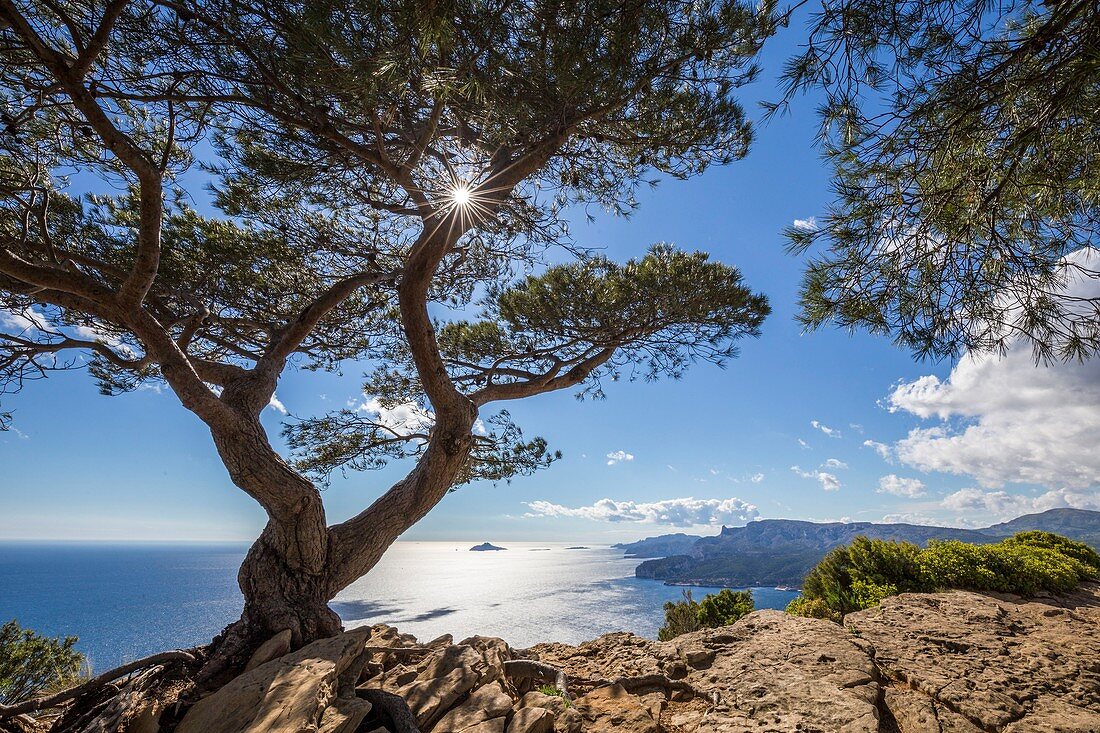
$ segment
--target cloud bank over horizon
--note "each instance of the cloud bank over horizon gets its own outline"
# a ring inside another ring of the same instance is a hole
[[[526,503],[530,510],[524,517],[568,517],[615,523],[639,523],[665,525],[676,527],[732,525],[742,525],[759,518],[759,512],[756,506],[734,497],[723,499],[696,499],[691,496],[650,502],[618,501],[608,498],[601,499],[590,505],[571,507],[542,500],[538,500]]]

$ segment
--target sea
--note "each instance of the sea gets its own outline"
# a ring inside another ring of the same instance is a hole
[[[633,577],[638,562],[609,547],[538,543],[499,543],[506,551],[471,552],[470,543],[398,541],[369,574],[344,590],[330,605],[349,627],[384,622],[426,641],[448,633],[458,640],[476,634],[502,637],[517,649],[552,640],[575,644],[612,631],[628,631],[654,639],[663,619],[663,604],[690,590],[696,599],[719,588],[683,588]],[[202,645],[239,616],[243,603],[235,576],[247,544],[129,544],[0,542],[0,623],[14,618],[23,626],[49,636],[78,636],[77,648],[87,655],[93,670],[104,670],[161,650]],[[798,593],[788,590],[753,588],[755,608],[783,608]]]

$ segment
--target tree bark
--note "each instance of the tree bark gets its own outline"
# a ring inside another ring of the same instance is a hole
[[[268,442],[258,418],[241,417],[211,426],[214,441],[234,483],[259,501],[270,517],[267,526],[248,552],[237,577],[245,601],[242,616],[215,640],[212,655],[200,677],[211,681],[224,671],[240,669],[257,646],[278,632],[290,629],[294,648],[341,632],[341,621],[327,604],[339,591],[369,571],[405,530],[428,513],[446,494],[465,465],[473,443],[472,427],[478,412],[468,401],[461,417],[441,419],[434,428],[429,446],[414,469],[358,516],[330,528],[327,524],[319,490],[285,463]]]
[[[294,533],[277,532],[271,523],[251,547],[238,573],[238,581],[246,602],[241,621],[256,644],[287,628],[292,632],[292,644],[296,647],[317,639],[334,635],[341,631],[340,618],[326,605],[330,598],[326,573],[307,573],[289,561],[296,551],[284,544],[284,538]]]

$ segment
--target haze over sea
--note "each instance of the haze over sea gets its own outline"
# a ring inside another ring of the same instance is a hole
[[[681,597],[682,589],[632,577],[637,562],[606,546],[572,550],[565,544],[498,542],[507,552],[469,552],[470,542],[397,542],[373,571],[348,588],[331,604],[348,626],[384,622],[425,641],[448,632],[457,640],[475,634],[499,636],[518,648],[544,641],[580,642],[613,631],[630,631],[653,638],[663,619],[663,602]],[[246,549],[246,544],[133,544],[0,542],[0,622],[15,618],[24,626],[49,635],[75,635],[95,669],[103,670],[157,651],[206,643],[241,612],[242,600],[236,585],[236,571]],[[757,608],[783,608],[796,593],[766,588],[753,590]],[[697,598],[715,588],[694,589]]]

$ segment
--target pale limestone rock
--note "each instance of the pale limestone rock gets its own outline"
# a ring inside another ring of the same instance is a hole
[[[452,709],[438,721],[432,729],[432,733],[458,733],[489,720],[497,718],[504,720],[512,711],[512,698],[504,692],[499,682],[492,682],[474,691],[467,700]]]
[[[362,654],[371,630],[364,628],[314,642],[297,651],[266,663],[236,678],[192,707],[176,729],[176,733],[311,733],[318,729],[325,711],[336,699],[342,674],[353,666]]]
[[[525,707],[515,712],[507,728],[507,733],[551,733],[554,729],[555,716],[550,710],[540,707]]]
[[[621,685],[611,685],[596,689],[575,701],[575,707],[584,719],[583,730],[587,733],[611,733],[615,731],[622,733],[662,733],[661,728],[637,696],[630,694]]]
[[[338,697],[327,707],[322,715],[318,729],[318,733],[354,733],[373,707],[370,702],[357,698],[342,698]]]
[[[917,721],[938,715],[940,720],[949,720],[953,731],[992,730],[1016,733],[1026,731],[1100,731],[1100,593],[1100,586],[1092,582],[1061,598],[1047,597],[1026,601],[1013,596],[998,596],[959,591],[931,594],[905,594],[885,599],[878,607],[846,616],[845,623],[874,649],[877,666],[886,677],[913,690],[910,694],[886,696],[903,733],[940,730]],[[910,711],[924,709],[923,719]],[[915,695],[925,697],[927,702],[914,702]],[[890,702],[905,698],[905,704]]]
[[[292,636],[291,630],[284,629],[267,640],[255,651],[244,668],[244,672],[248,672],[263,664],[285,655],[290,651]]]

